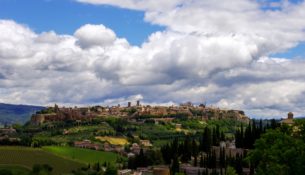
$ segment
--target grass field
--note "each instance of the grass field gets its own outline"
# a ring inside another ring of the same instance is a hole
[[[123,145],[128,144],[128,142],[126,138],[112,137],[104,136],[106,137],[102,137],[98,136],[100,137],[96,137],[94,138],[103,142],[108,142],[113,145]]]
[[[20,166],[25,167],[31,169],[34,164],[49,164],[52,168],[53,166],[53,174],[55,175],[59,175],[63,173],[68,173],[75,169],[85,166],[85,164],[67,159],[57,156],[51,153],[45,151],[41,149],[37,149],[25,147],[0,147],[0,165],[4,165],[6,166],[10,165],[15,166]]]
[[[107,162],[111,163],[115,163],[115,162],[118,157],[118,155],[114,153],[108,152],[97,151],[93,150],[77,148],[69,147],[49,146],[45,147],[43,147],[44,150],[66,158],[71,159],[85,163],[89,163],[91,164],[99,162],[102,163]]]
[[[21,166],[11,165],[0,165],[0,174],[5,172],[2,171],[5,170],[9,170],[11,171],[13,175],[29,175],[30,171],[29,169]]]

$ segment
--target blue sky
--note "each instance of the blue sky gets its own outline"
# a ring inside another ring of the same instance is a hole
[[[305,43],[301,43],[299,44],[295,47],[291,49],[290,49],[287,51],[282,53],[278,53],[271,56],[282,58],[291,58],[304,59],[305,57]]]
[[[112,29],[118,36],[126,38],[132,44],[139,45],[143,43],[152,32],[163,30],[163,27],[156,25],[152,25],[144,21],[144,12],[124,9],[110,6],[107,5],[97,6],[86,4],[78,3],[72,0],[0,0],[0,19],[11,19],[19,23],[26,24],[37,33],[53,30],[59,34],[72,34],[81,26],[85,24],[103,24],[107,27]]]

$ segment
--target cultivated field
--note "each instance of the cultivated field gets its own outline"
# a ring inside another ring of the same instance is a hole
[[[51,153],[45,151],[41,149],[37,149],[24,147],[0,147],[0,165],[13,165],[25,167],[32,169],[33,164],[49,164],[52,168],[53,166],[53,174],[55,175],[59,175],[63,173],[68,173],[75,169],[85,166],[85,164],[67,159],[57,156]]]
[[[75,160],[84,163],[89,163],[91,164],[99,162],[100,163],[108,162],[111,163],[115,163],[115,162],[118,157],[118,155],[114,153],[108,152],[98,151],[86,149],[69,147],[49,146],[43,147],[43,149],[48,152],[50,152],[62,157]]]
[[[128,144],[128,142],[126,138],[118,137],[109,137],[107,136],[103,137],[99,136],[94,138],[96,139],[103,142],[108,142],[113,145],[123,145]]]

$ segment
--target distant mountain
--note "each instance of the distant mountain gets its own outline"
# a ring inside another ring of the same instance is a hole
[[[38,106],[22,105],[6,104],[0,103],[0,125],[16,123],[20,123],[22,124],[26,122],[30,119],[31,115],[37,111],[39,111],[45,108],[46,107]]]

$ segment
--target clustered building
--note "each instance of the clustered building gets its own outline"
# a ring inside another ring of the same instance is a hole
[[[46,122],[58,121],[73,120],[89,120],[94,118],[101,117],[111,116],[132,119],[138,116],[143,116],[147,115],[154,116],[160,120],[170,120],[171,117],[178,114],[183,114],[188,117],[192,118],[193,117],[199,118],[203,120],[216,119],[220,119],[229,118],[246,122],[250,119],[245,115],[243,111],[235,110],[227,110],[216,108],[211,107],[207,107],[203,105],[196,106],[189,102],[182,104],[178,106],[159,106],[141,105],[139,100],[138,102],[137,100],[136,105],[133,106],[131,102],[127,102],[127,106],[116,105],[118,106],[99,106],[78,108],[78,107],[71,108],[67,108],[63,107],[59,109],[57,105],[49,108],[49,112],[45,113],[39,113],[32,116],[31,120],[33,124],[40,124]]]

